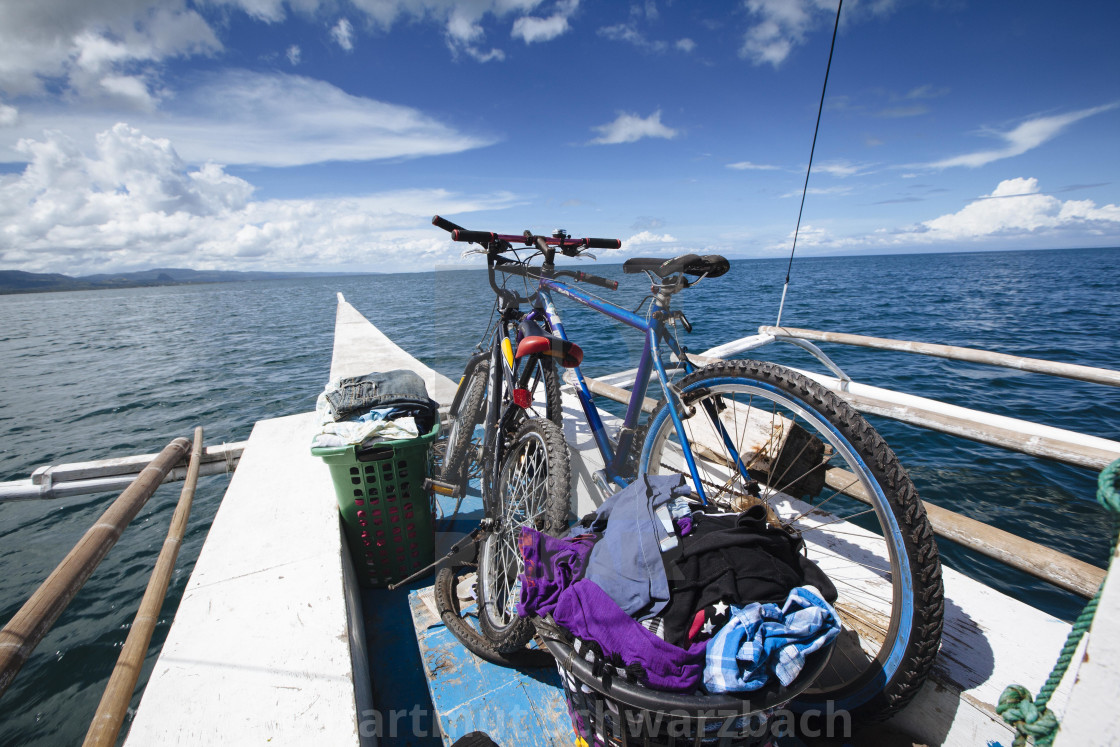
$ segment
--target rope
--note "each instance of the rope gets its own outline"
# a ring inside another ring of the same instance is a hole
[[[783,291],[776,322],[774,326],[781,326],[781,317],[790,280],[790,274],[807,192],[807,187],[811,170],[827,86],[837,35],[842,5],[842,0],[838,4],[828,60],[822,90],[814,132],[809,160],[803,187],[803,191],[787,270],[783,287]]]
[[[1051,747],[1060,726],[1056,716],[1046,705],[1062,679],[1083,636],[1089,630],[1098,606],[1104,581],[1101,586],[1085,607],[1074,623],[1053,669],[1034,700],[1026,688],[1020,685],[1009,685],[1001,695],[995,711],[1017,730],[1013,747],[1024,747],[1030,739],[1039,747]],[[1112,513],[1114,530],[1111,543],[1110,558],[1115,554],[1120,534],[1120,458],[1106,467],[1099,475],[1097,501]]]

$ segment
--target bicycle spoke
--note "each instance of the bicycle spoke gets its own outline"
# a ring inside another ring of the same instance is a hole
[[[809,531],[815,531],[840,522],[846,522],[853,518],[870,513],[874,513],[874,507],[845,516],[836,518],[831,521],[810,527],[806,528],[797,529],[799,534],[803,534]]]

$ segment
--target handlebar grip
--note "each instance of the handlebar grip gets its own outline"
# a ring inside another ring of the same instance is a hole
[[[617,290],[618,286],[618,282],[590,274],[576,271],[573,274],[578,281],[585,282],[610,290]]]
[[[615,239],[590,238],[581,239],[588,248],[599,249],[617,249],[621,248],[622,244],[621,240]]]
[[[451,232],[458,230],[464,230],[460,226],[445,219],[438,215],[432,217],[432,224],[446,231]]]
[[[452,231],[452,237],[454,241],[478,243],[481,244],[487,244],[499,239],[496,234],[489,232],[464,230],[466,229],[457,228]]]

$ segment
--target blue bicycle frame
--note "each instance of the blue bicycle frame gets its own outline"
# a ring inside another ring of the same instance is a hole
[[[653,317],[647,319],[619,306],[598,299],[552,278],[540,277],[537,295],[541,306],[530,313],[530,318],[543,316],[556,336],[568,341],[562,321],[550,294],[555,292],[643,332],[645,339],[632,393],[623,422],[617,449],[613,449],[580,367],[573,368],[577,382],[576,392],[604,462],[606,479],[623,487],[628,483],[620,474],[633,444],[633,438],[649,382],[651,368],[655,371],[665,394],[673,424],[681,443],[688,443],[681,417],[666,371],[659,354],[659,342],[664,341],[689,373],[695,368],[684,355],[674,339],[668,334],[662,321]],[[708,502],[690,449],[685,448],[684,456],[698,494],[704,504]]]

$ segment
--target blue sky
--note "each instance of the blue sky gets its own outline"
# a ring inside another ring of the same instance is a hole
[[[460,249],[427,222],[436,212],[471,228],[512,232],[565,228],[576,234],[623,238],[623,256],[699,252],[745,258],[788,255],[836,9],[832,0],[606,3],[583,0],[34,0],[0,0],[0,268],[75,274],[169,266],[204,268],[409,271],[463,262]],[[1113,3],[847,1],[844,8],[798,248],[803,255],[1120,245],[1120,5]]]

